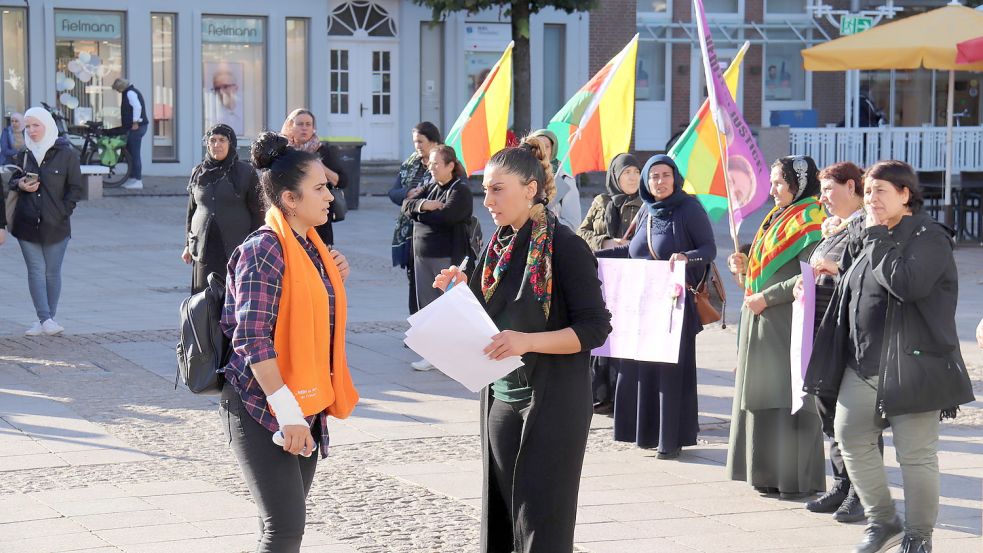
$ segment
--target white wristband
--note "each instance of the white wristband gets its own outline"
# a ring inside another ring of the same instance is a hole
[[[307,426],[307,422],[304,417],[301,409],[295,397],[288,387],[284,385],[274,393],[267,396],[267,402],[273,408],[278,423],[281,428],[288,425],[298,425]]]

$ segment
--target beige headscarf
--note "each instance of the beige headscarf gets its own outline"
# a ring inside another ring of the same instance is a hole
[[[58,131],[57,126],[52,116],[46,109],[38,107],[31,107],[24,114],[25,126],[28,118],[35,118],[43,125],[45,132],[41,139],[36,142],[31,139],[25,127],[24,134],[25,147],[32,153],[39,166],[43,161],[46,154],[55,143],[58,137]]]

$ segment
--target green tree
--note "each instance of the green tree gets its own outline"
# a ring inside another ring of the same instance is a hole
[[[531,103],[530,84],[531,78],[529,41],[530,35],[529,28],[530,16],[549,6],[570,13],[590,10],[598,5],[598,0],[560,0],[546,1],[512,0],[497,1],[493,0],[413,0],[416,4],[432,8],[434,20],[440,20],[450,12],[465,11],[471,15],[488,8],[499,8],[511,21],[512,36],[514,43],[513,56],[514,128],[519,135],[530,130],[531,116]]]

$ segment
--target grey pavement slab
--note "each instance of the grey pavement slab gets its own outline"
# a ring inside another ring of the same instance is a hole
[[[67,328],[66,337],[25,338],[20,334],[34,318],[17,241],[0,248],[0,289],[6,290],[0,316],[0,510],[0,551],[224,552],[254,549],[257,516],[214,413],[216,399],[173,390],[177,308],[190,282],[190,269],[179,260],[185,203],[182,198],[127,197],[81,204],[73,220],[74,234],[66,261],[59,319]],[[407,366],[418,357],[402,345],[406,311],[405,272],[391,267],[389,245],[395,209],[385,198],[362,198],[362,208],[336,227],[337,245],[351,260],[348,355],[363,401],[349,419],[331,422],[331,457],[321,461],[309,503],[309,532],[303,552],[475,551],[480,487],[477,396],[437,371],[418,373]],[[812,553],[848,550],[861,536],[862,526],[836,524],[829,516],[807,513],[801,503],[760,498],[746,483],[727,481],[723,468],[732,398],[736,318],[741,294],[728,278],[730,328],[710,328],[698,338],[701,440],[675,461],[657,461],[654,452],[611,441],[611,418],[595,416],[583,473],[577,530],[578,552],[762,551]],[[940,445],[942,499],[935,548],[939,553],[980,551],[983,492],[983,405],[979,401],[967,407],[956,424],[943,424]],[[983,393],[983,354],[970,342],[983,308],[983,248],[960,247],[956,253],[961,279],[957,324],[978,393]],[[904,512],[900,475],[888,431],[886,461],[893,495]],[[715,226],[722,266],[729,239],[723,224]],[[476,213],[491,235],[487,213],[476,204]],[[746,221],[743,237],[748,240],[757,220]]]

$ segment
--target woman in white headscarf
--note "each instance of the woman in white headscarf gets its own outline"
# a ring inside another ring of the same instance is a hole
[[[17,238],[27,267],[29,289],[38,319],[25,334],[33,336],[44,334],[53,335],[63,332],[64,328],[54,320],[61,289],[61,267],[71,233],[70,218],[82,193],[82,180],[78,153],[67,139],[59,136],[56,124],[50,113],[43,108],[33,107],[25,112],[25,151],[17,161],[22,170],[11,179],[11,193],[20,193],[12,220],[12,235]]]

